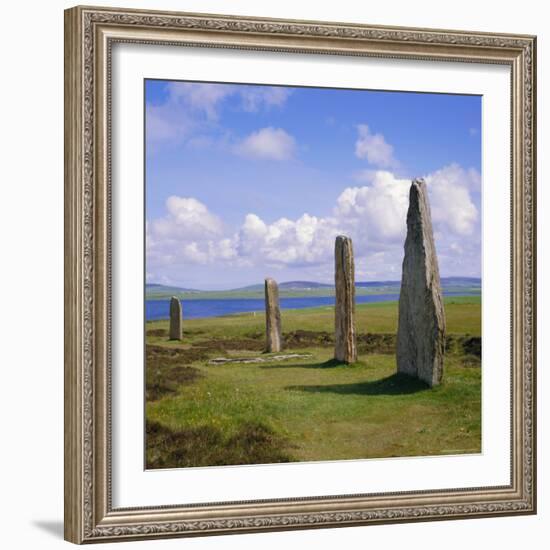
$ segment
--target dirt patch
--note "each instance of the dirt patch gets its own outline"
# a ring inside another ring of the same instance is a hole
[[[470,355],[481,359],[482,345],[482,341],[481,337],[453,335],[451,334],[446,337],[446,352],[450,354]]]
[[[147,344],[146,349],[146,358],[148,368],[150,363],[161,363],[161,365],[176,364],[190,364],[197,361],[201,361],[208,358],[208,350],[201,347],[194,347],[186,349]]]
[[[396,347],[396,334],[375,333],[357,334],[357,347],[359,352],[364,353],[391,354],[395,353]]]
[[[146,330],[146,336],[164,338],[168,339],[168,330],[164,328],[154,328]],[[184,340],[189,336],[195,336],[204,334],[205,331],[201,329],[194,329],[190,330],[183,330],[183,338]]]
[[[187,335],[192,336],[205,334],[206,331],[204,329],[200,329],[194,328],[195,329],[190,329],[184,326],[183,332],[183,336]]]
[[[156,401],[167,395],[177,392],[178,388],[183,385],[189,385],[193,383],[198,379],[203,377],[202,373],[197,369],[184,364],[196,360],[196,355],[192,356],[188,353],[194,350],[184,350],[147,345],[146,348],[146,401]]]
[[[283,334],[284,346],[287,349],[296,349],[312,347],[332,347],[334,344],[334,337],[332,333],[321,331],[314,331],[298,330]],[[363,353],[392,354],[396,353],[396,334],[392,333],[361,333],[356,336],[358,352]],[[452,354],[462,354],[475,356],[481,359],[481,338],[479,337],[452,335],[448,335],[446,339],[446,352]]]
[[[205,340],[198,342],[192,347],[187,349],[165,347],[151,344],[147,345],[148,361],[149,357],[162,356],[162,361],[173,361],[184,364],[190,364],[197,361],[203,361],[214,353],[225,353],[231,351],[250,351],[263,352],[265,348],[265,340],[257,338],[252,333],[246,338],[225,338]],[[312,347],[334,347],[334,335],[324,331],[315,331],[297,330],[283,334],[283,344],[285,349],[300,349]],[[363,333],[357,335],[357,348],[360,353],[394,354],[396,350],[396,335],[391,333]],[[482,343],[480,337],[466,336],[450,334],[446,338],[446,354],[469,355],[481,358],[481,351]]]
[[[147,468],[152,469],[248,464],[275,463],[289,462],[294,459],[283,450],[288,442],[268,427],[260,423],[244,423],[232,437],[226,437],[221,429],[206,425],[174,431],[157,422],[147,422],[146,427]]]
[[[165,329],[161,328],[156,328],[158,329],[150,329],[146,331],[146,335],[148,336],[155,337],[167,337],[169,332]]]
[[[183,366],[178,366],[169,368],[159,369],[148,374],[146,382],[146,401],[156,401],[170,394],[176,393],[179,387],[185,385],[189,385],[193,383],[198,379],[203,377],[202,373],[193,367]]]
[[[481,366],[481,359],[475,355],[468,355],[462,359],[461,365],[466,368],[480,368]]]
[[[284,334],[284,346],[288,349],[296,349],[312,347],[330,347],[334,346],[334,335],[328,332],[322,331],[314,331],[298,330]],[[380,353],[389,354],[395,352],[396,335],[392,334],[357,334],[357,343],[358,351],[364,353]]]
[[[479,358],[481,358],[482,348],[481,337],[465,337],[463,343],[463,349],[465,353],[470,354]]]
[[[283,335],[284,348],[303,348],[315,346],[328,347],[334,345],[334,338],[332,334],[322,331],[316,331],[296,330]]]
[[[263,351],[265,347],[265,343],[251,338],[233,339],[213,339],[200,342],[198,345],[201,349],[209,351],[233,351],[238,350]]]
[[[245,335],[246,337],[252,339],[265,341],[265,332],[261,331],[250,331],[252,332],[247,332]]]

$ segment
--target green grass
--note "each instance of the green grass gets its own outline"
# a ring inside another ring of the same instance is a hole
[[[199,331],[205,333],[210,337],[233,337],[264,332],[265,320],[263,311],[218,317],[214,319],[210,318],[185,320],[184,325],[193,341],[193,335]],[[454,297],[444,299],[447,322],[447,332],[454,334],[469,334],[473,336],[481,336],[480,311],[481,297]],[[397,329],[397,301],[361,304],[356,306],[356,325],[358,333],[395,333]],[[300,330],[323,331],[332,332],[334,328],[334,306],[288,310],[282,310],[283,332]],[[166,321],[147,322],[147,329],[166,329],[168,325]],[[149,337],[147,341],[151,343],[165,343],[165,337],[157,339]]]
[[[264,315],[243,314],[225,317],[184,321],[184,340],[180,343],[167,341],[167,321],[147,322],[147,461],[149,467],[172,467],[426,455],[480,452],[481,436],[481,371],[479,365],[480,305],[479,297],[445,299],[449,338],[443,385],[432,389],[409,377],[396,375],[395,358],[392,352],[397,320],[397,304],[393,302],[357,306],[357,321],[359,360],[355,365],[339,365],[332,361],[333,308],[283,310],[283,331],[289,344],[284,351],[312,355],[306,358],[275,362],[263,353]],[[236,357],[252,356],[265,358],[264,363],[213,365],[208,363],[209,358],[221,356]]]

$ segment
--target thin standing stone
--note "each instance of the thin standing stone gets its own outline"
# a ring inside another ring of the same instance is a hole
[[[397,371],[422,379],[430,386],[438,385],[442,380],[445,339],[445,317],[439,272],[426,185],[423,179],[415,179],[412,183],[409,196],[409,206],[407,216],[407,235],[405,243],[405,254],[403,264],[399,304],[399,314],[397,340]]]
[[[281,311],[279,307],[279,287],[274,279],[268,277],[265,281],[265,314],[266,336],[266,348],[268,353],[281,351],[282,345],[281,318]]]
[[[355,327],[355,295],[354,260],[352,242],[350,238],[345,236],[337,236],[335,243],[335,359],[342,362],[349,363],[354,363],[357,359]]]
[[[180,300],[176,297],[172,297],[170,301],[170,316],[169,339],[172,340],[182,340],[182,308]]]
[[[277,282],[271,278],[265,278],[265,299],[266,321],[266,351],[270,353],[282,351],[282,340],[281,317],[279,303],[279,294]]]

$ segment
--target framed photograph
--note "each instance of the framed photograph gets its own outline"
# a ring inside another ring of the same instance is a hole
[[[535,414],[535,235],[536,39],[532,36],[100,8],[76,7],[65,11],[65,539],[82,543],[536,513]]]

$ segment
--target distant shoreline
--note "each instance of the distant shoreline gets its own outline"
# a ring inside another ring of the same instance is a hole
[[[145,300],[155,300],[168,299],[174,296],[183,300],[230,299],[259,299],[264,297],[263,285],[258,285],[257,287],[246,289],[208,291],[186,290],[168,287],[146,287]],[[305,288],[287,287],[284,283],[278,286],[280,298],[334,297],[334,287],[324,286]],[[372,283],[371,284],[361,283],[356,284],[356,296],[369,296],[399,294],[400,290],[400,283]],[[465,281],[460,283],[442,280],[442,288],[444,295],[479,295],[481,291],[481,283],[477,283]]]
[[[219,298],[199,298],[182,300],[183,304],[183,313],[184,319],[194,319],[213,318],[258,313],[263,313],[264,305],[263,296],[250,298],[235,297]],[[334,296],[312,296],[302,297],[281,297],[280,302],[282,311],[302,310],[300,311],[315,310],[334,307]],[[145,308],[146,322],[168,320],[169,298],[155,299],[146,299]],[[362,307],[370,305],[388,305],[397,303],[399,296],[398,292],[389,294],[375,294],[357,295],[356,300],[357,307]],[[453,292],[448,291],[443,293],[445,301],[456,299],[463,299],[468,302],[472,299],[481,298],[481,293]]]

